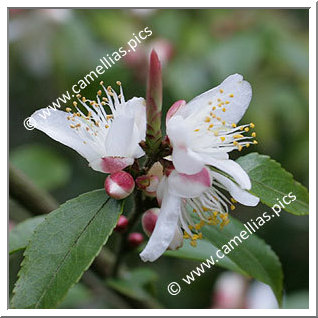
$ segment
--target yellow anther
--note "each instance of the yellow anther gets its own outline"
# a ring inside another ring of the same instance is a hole
[[[190,240],[190,245],[194,247],[198,246],[197,245],[197,242],[193,240],[191,242]]]
[[[229,97],[233,98],[235,96],[233,94],[229,94]]]
[[[234,128],[236,128],[238,126],[234,123],[233,122],[231,126]]]
[[[121,86],[121,82],[120,81],[116,81],[116,84],[119,86]]]
[[[95,105],[95,101],[91,101],[90,104],[91,106]]]
[[[221,137],[220,138],[222,142],[225,141],[225,137],[223,136]]]
[[[217,108],[214,106],[213,105],[212,110],[215,110]]]
[[[201,225],[199,224],[195,224],[195,229],[197,230],[201,229]]]
[[[249,130],[249,127],[245,127],[244,130],[246,132],[250,131]]]
[[[197,132],[201,129],[195,129],[194,132]]]
[[[196,234],[194,234],[192,237],[193,240],[196,240],[200,237]]]
[[[209,209],[207,207],[203,206],[202,205],[202,210],[205,212],[209,211]]]
[[[255,140],[254,139],[253,144],[257,144],[259,143]]]
[[[204,121],[206,122],[210,122],[211,120],[211,118],[207,116]]]
[[[73,110],[71,108],[67,107],[66,110],[66,112],[71,112]]]
[[[240,152],[243,148],[241,145],[238,145],[238,149]]]
[[[213,128],[213,126],[215,125],[211,124],[210,123],[209,128]]]
[[[230,199],[232,203],[237,203],[237,201],[233,198]]]
[[[81,95],[79,94],[76,95],[77,98],[81,98]]]
[[[226,108],[222,108],[222,111],[225,112],[226,112]]]
[[[219,98],[216,100],[219,102],[221,102],[221,99]]]
[[[254,123],[250,123],[250,126],[251,128],[255,128],[255,124]]]
[[[75,128],[75,127],[72,123],[70,126],[71,128]]]
[[[248,148],[250,145],[250,143],[246,143],[248,144],[244,145]]]
[[[73,105],[76,106],[77,106],[77,102],[75,101],[73,101]]]
[[[237,141],[233,141],[233,145],[236,145],[234,146],[238,145],[238,142]]]
[[[234,204],[233,206],[232,204],[230,207],[231,210],[234,210],[235,208]]]
[[[216,119],[220,121],[222,119],[220,117],[216,117]]]
[[[184,232],[183,238],[185,239],[189,239],[190,237],[188,233],[186,232]]]
[[[211,118],[216,118],[216,115],[214,114],[210,115],[213,117]]]
[[[105,83],[102,81],[101,80],[99,84],[102,85]]]
[[[86,98],[84,97],[82,97],[82,101],[85,102],[86,102]]]
[[[100,89],[97,93],[100,97],[102,93],[102,92]]]
[[[229,104],[230,102],[229,101],[225,101],[225,104]]]
[[[232,136],[236,139],[245,137],[243,135],[239,134]]]
[[[188,226],[189,230],[192,230],[194,228],[192,227],[194,226],[190,225]]]
[[[221,92],[219,93],[223,93],[224,92],[223,89],[218,90]]]
[[[105,128],[109,128],[109,124],[108,126],[106,123]]]
[[[222,103],[220,103],[219,102],[218,107],[222,107]]]
[[[219,132],[218,134],[218,131],[214,131],[214,135],[217,136],[218,136]]]
[[[238,128],[242,131],[244,128],[242,125],[241,127]]]
[[[193,213],[197,213],[197,210],[195,209],[193,209]]]
[[[198,235],[198,239],[202,239],[203,238],[203,234],[200,232]]]
[[[256,133],[254,132],[250,135],[255,138],[256,137]]]

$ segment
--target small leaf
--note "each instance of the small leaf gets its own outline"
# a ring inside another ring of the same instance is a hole
[[[284,210],[296,215],[307,215],[309,212],[309,208],[308,204],[309,200],[309,195],[307,189],[298,182],[294,180],[292,174],[283,169],[280,164],[272,159],[268,156],[255,153],[251,153],[247,155],[240,157],[237,161],[248,174],[252,183],[252,188],[250,192],[259,197],[261,202],[271,207],[278,203],[277,198],[283,203],[282,198],[292,192],[296,197],[297,199],[288,204],[284,204]]]
[[[177,250],[166,251],[164,255],[174,257],[198,261],[204,261],[210,258],[210,256],[215,254],[218,248],[206,240],[198,240],[195,248],[189,244],[189,240],[184,240],[183,247]],[[220,259],[215,265],[240,273],[244,275],[248,274],[241,268],[236,265],[229,257],[225,256],[224,258]]]
[[[107,240],[116,224],[121,212],[121,203],[107,197],[104,190],[97,190],[82,195],[65,203],[56,210],[48,215],[44,221],[37,227],[24,254],[24,258],[12,301],[12,308],[54,308],[63,299],[67,292],[80,278],[85,270],[89,267],[93,260]]]
[[[31,218],[30,218],[22,222],[17,225],[10,231],[9,236],[9,254],[11,254],[26,248],[33,233],[36,227],[41,223],[42,223],[46,216],[47,215],[41,215]]]
[[[238,220],[231,218],[230,223],[221,230],[219,227],[213,226],[206,226],[202,228],[203,237],[209,241],[215,247],[219,249],[240,269],[239,273],[244,272],[248,275],[270,286],[272,289],[280,305],[281,305],[282,301],[283,275],[281,264],[277,256],[270,247],[261,239],[254,234],[250,235],[247,229]],[[244,241],[240,236],[241,231],[245,231],[250,236],[242,235],[247,238]],[[218,255],[214,254],[212,256],[220,262]],[[236,236],[240,238],[241,242],[236,238]],[[235,236],[235,242],[232,241]],[[230,246],[234,247],[229,249]]]

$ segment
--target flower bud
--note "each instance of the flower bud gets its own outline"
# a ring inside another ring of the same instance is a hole
[[[128,173],[124,171],[118,171],[108,176],[105,181],[105,189],[107,194],[111,197],[118,200],[123,199],[130,195],[134,189],[135,183],[133,177]]]
[[[143,190],[145,194],[151,197],[155,197],[156,195],[157,186],[158,186],[160,180],[158,176],[154,175],[145,175],[141,176],[136,179],[136,183],[138,187],[139,188]]]
[[[125,216],[121,215],[118,220],[117,224],[114,230],[114,231],[119,232],[120,232],[124,231],[127,227],[128,223],[128,219]]]
[[[145,233],[149,236],[151,235],[155,227],[159,212],[160,212],[160,209],[158,208],[153,208],[148,210],[143,214],[142,219],[142,226]]]
[[[143,242],[144,238],[142,234],[137,232],[132,232],[134,233],[130,233],[128,237],[128,242],[131,247],[135,247],[135,248],[137,247]]]

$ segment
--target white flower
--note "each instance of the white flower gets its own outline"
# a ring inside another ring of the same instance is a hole
[[[248,147],[255,133],[250,137],[244,135],[254,124],[239,126],[235,125],[244,114],[249,104],[252,95],[251,88],[248,82],[244,81],[241,75],[236,74],[230,76],[219,86],[195,98],[187,104],[182,101],[175,103],[170,109],[167,115],[167,134],[173,149],[172,160],[175,169],[169,175],[162,178],[157,190],[157,196],[161,205],[160,213],[154,230],[146,247],[140,255],[144,261],[154,261],[170,246],[180,247],[184,238],[191,238],[191,245],[195,246],[197,238],[203,238],[199,230],[205,224],[218,224],[222,227],[228,223],[228,214],[229,208],[234,209],[233,203],[237,202],[249,206],[258,205],[259,199],[247,192],[251,187],[250,179],[244,170],[235,162],[229,159],[228,152],[236,149],[241,150],[244,146]],[[191,213],[195,213],[199,219],[199,223],[194,224]],[[224,194],[224,190],[229,192],[232,198],[228,199]]]
[[[55,140],[75,150],[88,161],[90,166],[95,170],[107,173],[113,173],[133,164],[135,158],[141,158],[145,153],[139,145],[139,142],[145,139],[146,127],[146,112],[144,99],[135,97],[130,100],[125,101],[122,88],[119,81],[120,93],[119,97],[111,87],[105,88],[101,83],[107,97],[100,98],[102,91],[98,92],[96,97],[97,101],[92,101],[78,95],[78,100],[82,106],[80,107],[77,102],[72,102],[76,110],[73,114],[70,108],[67,108],[67,112],[57,110],[51,111],[50,116],[42,116],[45,109],[41,109],[35,112],[31,117],[36,128],[42,131]]]

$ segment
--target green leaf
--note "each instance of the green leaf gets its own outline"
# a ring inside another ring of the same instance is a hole
[[[156,272],[148,268],[143,267],[141,268],[137,268],[130,272],[126,272],[122,278],[112,278],[107,280],[107,285],[112,288],[119,293],[137,301],[141,302],[148,307],[153,308],[159,308],[162,306],[151,296],[149,288],[158,278]]]
[[[298,182],[294,180],[292,174],[283,169],[280,164],[272,159],[268,156],[255,153],[250,153],[250,154],[240,157],[237,161],[248,174],[252,183],[252,188],[250,192],[259,197],[261,202],[271,207],[278,203],[277,199],[281,200],[283,197],[291,192],[295,195],[297,199],[289,204],[284,204],[284,210],[296,215],[307,215],[309,212],[309,208],[308,204],[309,200],[309,195],[307,189]]]
[[[209,242],[205,240],[198,240],[195,248],[190,245],[190,240],[184,240],[183,247],[177,250],[172,250],[166,251],[164,255],[167,256],[198,261],[204,261],[210,257],[210,256],[215,254],[218,248]],[[226,255],[224,258],[219,260],[216,265],[227,269],[233,271],[240,273],[244,275],[248,275],[247,273],[228,257]]]
[[[30,218],[22,222],[17,225],[10,231],[9,236],[9,254],[11,254],[26,248],[33,233],[36,227],[45,219],[46,215],[41,215],[31,218]]]
[[[12,308],[54,308],[63,298],[69,289],[77,282],[106,242],[116,224],[122,209],[121,203],[108,197],[103,189],[90,192],[68,201],[50,214],[46,218],[36,229],[24,254],[25,257],[19,274],[19,278],[15,288],[12,303]]]
[[[27,144],[14,149],[10,154],[10,160],[13,164],[27,175],[37,186],[46,190],[52,190],[65,184],[69,180],[71,173],[70,166],[66,160],[57,153],[48,148],[35,144]]]
[[[216,248],[220,249],[240,270],[239,272],[244,272],[248,275],[264,283],[269,285],[272,289],[280,305],[282,302],[283,274],[281,264],[277,256],[270,247],[261,239],[254,234],[250,235],[247,229],[237,219],[230,218],[230,223],[221,230],[219,227],[213,226],[206,226],[201,229],[204,237],[206,239]],[[245,240],[240,238],[241,231],[246,231],[249,236],[248,238],[244,233]],[[219,262],[221,261],[216,254],[212,254],[213,258]],[[231,241],[234,237],[239,237],[241,242],[236,238],[235,239],[237,244]]]

